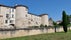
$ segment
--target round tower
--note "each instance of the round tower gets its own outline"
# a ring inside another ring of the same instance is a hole
[[[28,12],[28,7],[23,5],[16,5],[15,8],[16,8],[16,12],[15,17],[16,15],[15,20],[16,18],[15,25],[18,29],[19,28],[24,28],[25,26],[24,27],[25,20],[25,16]]]
[[[42,14],[41,17],[41,24],[49,26],[48,18],[48,14]]]

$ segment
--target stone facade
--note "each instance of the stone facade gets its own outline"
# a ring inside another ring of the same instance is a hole
[[[2,15],[2,17],[0,17],[1,20],[3,25],[2,24],[0,28],[13,28],[8,25],[12,24],[15,24],[15,9],[7,6],[1,5],[0,6],[0,15]]]
[[[4,27],[9,28],[13,28],[9,25],[15,25],[16,28],[26,28],[30,26],[40,26],[41,24],[46,25],[48,26],[49,24],[48,19],[48,15],[47,14],[35,15],[28,12],[28,7],[23,5],[17,5],[13,7],[2,5],[0,5],[0,14],[4,17],[1,17],[3,22],[1,23],[3,24],[1,28],[6,28]]]
[[[49,29],[45,29],[41,30],[39,29],[35,30],[37,29],[29,30],[22,30],[10,31],[0,31],[0,39],[9,38],[19,37],[26,36],[34,35],[46,33],[55,33],[55,28],[51,28]],[[62,32],[63,30],[63,28],[61,26],[60,28],[56,28],[56,32]],[[71,28],[70,29],[71,31]]]
[[[53,23],[53,22],[52,18],[49,18],[49,26],[54,26]]]

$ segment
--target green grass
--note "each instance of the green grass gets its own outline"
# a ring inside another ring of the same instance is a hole
[[[11,38],[3,39],[4,40],[71,40],[71,31],[70,31],[66,33],[62,32],[56,33],[45,34],[35,35],[22,37]]]

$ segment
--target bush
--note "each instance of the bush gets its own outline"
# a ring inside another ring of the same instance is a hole
[[[45,29],[46,28],[49,26],[45,25]]]
[[[40,27],[38,26],[33,26],[34,29],[35,27],[35,29]]]
[[[45,27],[42,23],[40,26],[40,28],[44,28]]]

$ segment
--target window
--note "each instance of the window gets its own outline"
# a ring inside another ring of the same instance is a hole
[[[14,15],[12,13],[12,18],[14,18]]]
[[[11,9],[9,9],[9,13],[11,13]]]
[[[25,15],[26,17],[28,16],[26,15]]]
[[[5,23],[8,23],[8,20],[5,20]]]
[[[10,20],[10,23],[13,23],[13,20]]]
[[[33,19],[30,20],[33,21]]]
[[[9,18],[9,14],[6,14],[6,18]]]
[[[9,9],[10,14],[11,13],[14,12],[14,9]]]
[[[31,24],[31,22],[28,22],[28,24]]]
[[[12,9],[12,12],[14,12],[14,9]]]
[[[38,22],[35,23],[38,24]]]

